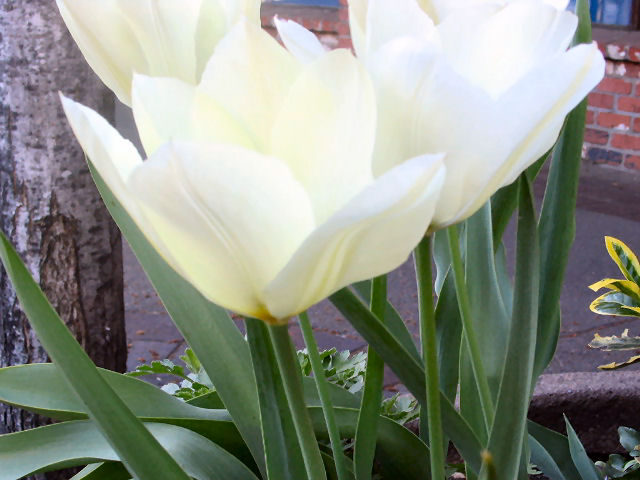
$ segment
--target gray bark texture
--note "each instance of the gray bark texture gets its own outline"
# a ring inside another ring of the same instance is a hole
[[[58,91],[99,111],[113,122],[114,97],[91,71],[67,31],[54,0],[0,0],[0,227],[6,233],[56,309],[88,353],[99,366],[123,372],[126,364],[126,343],[124,323],[121,238],[99,196],[87,168],[84,155],[68,125],[58,97]],[[47,357],[21,311],[7,276],[3,269],[0,275],[0,366],[47,361]],[[29,414],[0,406],[0,433],[28,428],[38,423]]]

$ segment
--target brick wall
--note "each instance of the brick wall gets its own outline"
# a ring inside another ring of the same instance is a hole
[[[594,36],[606,59],[606,76],[593,93],[590,94],[585,137],[585,159],[590,162],[612,166],[622,170],[640,170],[640,34],[636,32],[612,32],[603,31],[595,31]]]
[[[273,17],[277,16],[284,19],[291,19],[317,34],[321,42],[329,48],[351,48],[347,6],[347,0],[340,0],[340,7],[319,7],[307,5],[275,4],[268,2],[263,3],[261,12],[263,28],[274,34],[275,30],[272,21]]]
[[[616,167],[622,171],[633,170],[640,171],[640,32],[634,32],[595,28],[594,36],[606,58],[606,77],[589,97],[584,155],[585,161]],[[299,5],[278,5],[265,2],[262,7],[262,20],[264,28],[275,34],[272,22],[274,15],[300,23],[317,34],[323,43],[330,48],[351,48],[346,0],[340,0],[341,6],[337,8]]]

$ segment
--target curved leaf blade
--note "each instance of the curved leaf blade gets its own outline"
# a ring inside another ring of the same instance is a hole
[[[637,285],[640,285],[640,263],[638,259],[631,249],[623,242],[613,237],[607,236],[605,238],[605,242],[608,253],[617,265],[627,280],[633,282]]]
[[[14,480],[30,474],[105,461],[119,461],[118,455],[91,421],[76,421],[56,424],[25,431],[0,436],[0,480]],[[243,464],[229,453],[203,437],[186,429],[170,425],[153,423],[144,425],[157,441],[174,456],[179,465],[192,477],[198,480],[257,480],[256,476]],[[171,478],[167,472],[156,478]]]

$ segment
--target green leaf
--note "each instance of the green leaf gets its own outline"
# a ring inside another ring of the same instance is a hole
[[[65,381],[86,406],[90,416],[94,420],[128,469],[142,480],[154,480],[164,475],[172,475],[175,479],[189,479],[171,456],[160,446],[100,375],[97,369],[51,306],[39,287],[33,279],[4,234],[0,234],[0,256],[8,275],[11,280],[24,311],[40,341],[54,363],[58,365]]]
[[[628,329],[625,329],[620,337],[616,336],[609,336],[603,337],[596,333],[593,340],[588,345],[589,347],[594,348],[601,349],[605,351],[632,350],[640,349],[640,337],[628,337]]]
[[[197,356],[215,386],[220,397],[229,411],[261,470],[265,472],[264,457],[256,381],[253,373],[249,348],[242,335],[226,312],[221,308],[208,301],[192,286],[171,268],[156,252],[111,192],[93,166],[88,162],[92,175],[105,204],[146,272],[177,327]]]
[[[552,480],[567,480],[553,457],[533,436],[529,436],[529,445],[531,453],[531,459],[539,470],[544,473],[545,476]]]
[[[137,379],[106,370],[99,369],[101,376],[136,416],[146,421],[150,421],[174,424],[194,431],[206,437],[235,455],[249,465],[253,465],[251,455],[226,410],[211,410],[207,408],[200,408],[178,400],[152,385]],[[67,385],[58,367],[52,364],[31,364],[0,369],[0,401],[57,420],[77,420],[87,418],[87,408]]]
[[[429,449],[420,439],[408,430],[397,423],[385,417],[378,417],[378,440],[376,454],[376,461],[383,478],[414,479],[429,478]],[[335,414],[342,438],[354,438],[359,410],[339,407],[335,407]],[[328,436],[321,407],[310,407],[309,411],[317,436],[326,441]]]
[[[607,250],[614,261],[618,266],[625,277],[628,280],[640,286],[640,264],[636,256],[626,244],[616,238],[607,236],[605,239]]]
[[[552,430],[546,428],[529,420],[528,425],[529,437],[534,439],[535,443],[531,442],[531,462],[540,467],[544,474],[548,476],[553,480],[583,480],[575,466],[572,460],[567,437]],[[544,467],[548,461],[549,456],[557,468],[564,477],[553,477],[553,470],[545,470]],[[536,443],[541,446],[544,451],[536,448]]]
[[[26,431],[0,436],[0,480],[14,480],[37,472],[54,470],[104,461],[117,461],[119,456],[101,434],[95,424],[89,421],[78,421],[55,424]],[[144,425],[157,442],[169,451],[179,464],[189,475],[197,480],[257,480],[256,476],[244,465],[229,453],[203,437],[186,429],[166,424],[153,423]],[[156,479],[176,478],[169,473],[160,473]],[[150,461],[152,459],[140,456],[141,460]]]
[[[620,443],[626,451],[630,453],[636,451],[636,452],[640,450],[640,432],[632,428],[628,427],[619,427],[618,430]]]
[[[120,462],[105,462],[103,463],[91,464],[86,467],[69,480],[127,480],[131,479],[131,475],[129,473]]]
[[[261,387],[258,391],[259,396],[268,478],[272,480],[282,480],[304,478],[306,474],[303,460],[297,440],[296,432],[293,424],[290,420],[290,414],[284,390],[266,325],[262,321],[255,319],[245,319],[247,334],[256,378]]]
[[[466,221],[465,260],[465,276],[472,313],[472,320],[493,402],[497,398],[507,345],[507,337],[505,333],[509,327],[506,309],[503,303],[495,267],[490,204],[486,203],[482,208]],[[477,407],[479,398],[475,377],[470,371],[471,366],[469,356],[464,349],[461,355],[460,394],[461,413],[484,439],[488,437],[482,410]]]
[[[419,361],[420,357],[412,336],[402,318],[393,305],[387,299],[383,321],[401,343],[408,353],[412,355],[415,359]],[[357,294],[368,304],[371,298],[371,280],[354,283],[353,287]]]
[[[369,310],[350,290],[345,288],[333,294],[330,299],[368,343],[372,346],[417,399],[426,399],[424,368],[404,348],[403,346],[380,320],[372,314]],[[481,446],[476,436],[469,426],[446,397],[441,394],[441,402],[444,432],[453,442],[473,470],[479,470],[481,462],[480,456]]]
[[[588,456],[575,431],[565,416],[565,421],[567,430],[570,453],[572,459],[583,480],[602,480],[600,475],[598,473],[594,464]]]
[[[533,196],[530,183],[525,174],[521,175],[516,256],[516,278],[513,314],[508,332],[508,345],[496,408],[496,413],[490,434],[488,449],[493,454],[497,471],[506,478],[517,478],[525,439],[527,415],[533,374],[536,334],[538,315],[539,251]]]
[[[535,372],[536,376],[542,373],[551,360],[556,349],[560,328],[559,301],[570,250],[575,237],[575,211],[586,118],[587,100],[585,99],[569,114],[562,132],[553,152],[539,223],[539,232],[541,256],[541,266],[538,332],[536,344]],[[588,0],[578,0],[576,7],[580,23],[573,43],[591,43],[591,32]]]
[[[591,311],[598,314],[605,315],[636,316],[640,316],[640,302],[629,296],[617,291],[610,291],[595,299],[590,306]]]

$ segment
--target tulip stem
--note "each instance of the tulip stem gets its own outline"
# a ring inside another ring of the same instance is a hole
[[[472,370],[479,392],[480,402],[487,431],[490,431],[493,421],[493,403],[487,377],[485,373],[480,350],[473,325],[469,296],[466,284],[460,250],[458,230],[456,225],[452,225],[447,229],[450,253],[459,309],[462,321],[464,337],[471,360]]]
[[[440,401],[439,374],[436,329],[432,284],[431,251],[431,236],[425,236],[415,250],[415,263],[418,288],[420,330],[422,354],[425,367],[426,393],[426,423],[425,415],[421,412],[420,421],[420,435],[423,440],[428,440],[430,451],[431,478],[435,480],[441,480],[445,478],[444,438],[443,437]]]
[[[368,353],[364,387],[358,419],[354,444],[354,467],[356,480],[371,480],[378,434],[378,423],[384,380],[384,361],[370,345],[367,351]],[[371,286],[370,311],[379,319],[383,321],[387,303],[387,277],[383,275],[373,279]]]
[[[308,480],[327,480],[324,466],[313,428],[304,399],[301,372],[293,344],[289,335],[287,325],[283,326],[269,326],[269,333],[282,378],[285,392],[304,462]]]
[[[310,321],[307,313],[304,312],[299,315],[300,326],[307,349],[316,385],[321,402],[331,446],[338,480],[345,480],[349,478],[346,459],[342,446],[339,428],[338,428],[329,392],[328,382],[326,377]]]

